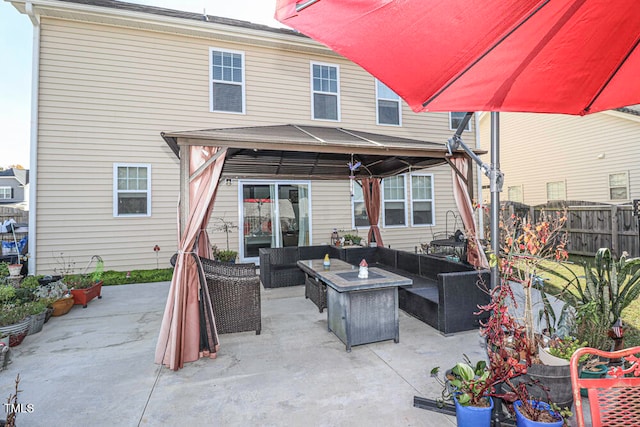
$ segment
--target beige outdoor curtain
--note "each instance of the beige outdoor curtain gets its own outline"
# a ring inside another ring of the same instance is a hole
[[[381,193],[380,180],[375,178],[363,178],[361,180],[364,198],[365,207],[367,212],[367,216],[369,221],[370,227],[368,235],[368,241],[371,242],[373,236],[378,247],[382,247],[384,246],[378,224],[378,220],[380,215],[381,203]]]
[[[163,364],[173,370],[182,368],[185,362],[190,362],[204,356],[215,357],[218,346],[218,339],[211,302],[207,291],[201,287],[201,267],[194,254],[199,254],[210,257],[209,245],[205,230],[212,210],[226,152],[224,152],[189,183],[189,216],[179,243],[179,250],[159,335],[154,362]],[[189,175],[191,176],[203,165],[217,153],[219,147],[208,147],[193,146],[181,148],[189,151]]]
[[[467,176],[468,168],[468,163],[466,158],[460,155],[455,155],[450,158],[451,162],[459,172],[460,176],[453,167],[452,169],[453,187],[454,196],[458,210],[461,214],[468,240],[467,251],[467,260],[470,264],[480,268],[489,268],[487,258],[477,237],[472,204],[469,194],[466,182],[462,177]]]

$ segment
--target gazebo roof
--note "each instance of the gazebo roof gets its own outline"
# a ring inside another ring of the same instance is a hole
[[[277,125],[269,126],[211,129],[188,131],[164,132],[160,134],[178,157],[181,146],[192,145],[227,147],[227,153],[222,173],[224,177],[239,178],[282,178],[345,179],[349,174],[348,162],[362,162],[362,166],[354,174],[358,177],[385,177],[446,163],[449,153],[445,144],[333,127],[297,125]],[[475,151],[481,155],[486,151]]]

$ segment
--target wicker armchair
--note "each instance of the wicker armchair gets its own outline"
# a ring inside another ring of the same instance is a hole
[[[249,331],[255,330],[258,336],[261,331],[261,314],[260,281],[259,277],[256,273],[256,267],[254,263],[238,264],[225,263],[201,258],[209,293],[212,301],[217,330],[219,334]]]

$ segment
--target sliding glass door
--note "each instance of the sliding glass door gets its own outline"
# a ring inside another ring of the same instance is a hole
[[[240,213],[242,220],[243,228],[240,251],[242,261],[251,262],[258,262],[259,248],[301,246],[310,244],[310,214],[309,182],[280,181],[276,182],[262,181],[240,181]]]

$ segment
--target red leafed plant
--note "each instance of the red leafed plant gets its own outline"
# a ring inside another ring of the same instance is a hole
[[[490,376],[487,382],[502,386],[491,390],[490,394],[508,402],[523,401],[519,411],[528,418],[535,421],[555,421],[569,412],[549,412],[531,403],[530,388],[534,386],[541,387],[549,397],[549,391],[537,381],[511,381],[527,373],[527,369],[536,357],[538,346],[535,333],[531,301],[531,290],[541,262],[546,260],[559,261],[567,259],[566,244],[566,234],[562,231],[566,218],[566,214],[560,213],[549,215],[543,212],[537,222],[532,223],[512,215],[501,221],[501,252],[498,257],[491,253],[490,262],[498,267],[500,278],[500,285],[491,291],[491,299],[489,304],[481,306],[479,314],[489,314],[488,319],[482,324],[481,333],[486,339]],[[519,322],[509,311],[511,307],[517,307],[511,286],[523,286],[525,321]],[[552,409],[558,409],[549,398]]]

